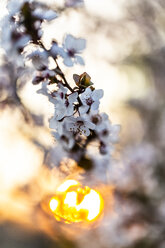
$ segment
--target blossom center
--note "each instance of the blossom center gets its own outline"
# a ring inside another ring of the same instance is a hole
[[[101,117],[99,115],[96,115],[92,116],[92,121],[94,124],[98,124],[101,120]]]
[[[107,136],[109,133],[110,132],[106,129],[105,128],[102,132],[103,137],[104,136]]]
[[[68,107],[69,105],[69,101],[67,99],[65,102],[65,106]]]
[[[70,57],[74,57],[75,53],[76,53],[75,49],[70,49],[68,50],[68,54]]]
[[[93,101],[91,97],[87,99],[86,100],[86,104],[90,106],[91,106],[94,101]]]
[[[67,143],[68,145],[69,141],[68,138],[64,135],[62,135],[61,138],[61,140]]]
[[[84,123],[84,122],[79,120],[78,122],[77,120],[77,124],[80,128]]]
[[[62,91],[60,94],[61,99],[65,98],[64,97],[64,93]]]

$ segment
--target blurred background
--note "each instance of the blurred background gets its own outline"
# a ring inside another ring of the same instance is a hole
[[[60,60],[60,65],[70,83],[73,84],[72,73],[80,74],[86,71],[90,76],[96,88],[103,88],[105,97],[101,100],[101,110],[108,113],[113,124],[119,123],[122,127],[119,144],[115,146],[112,162],[106,173],[107,180],[105,184],[114,186],[113,206],[106,210],[103,218],[98,225],[92,228],[57,223],[42,210],[41,202],[48,193],[52,193],[64,173],[55,168],[52,157],[54,142],[48,127],[48,120],[53,114],[53,108],[46,98],[36,93],[38,86],[32,85],[30,77],[20,79],[20,86],[17,92],[21,100],[21,105],[13,100],[1,105],[0,110],[0,248],[20,248],[33,247],[37,248],[68,247],[112,248],[116,247],[145,248],[165,248],[165,242],[165,107],[165,13],[165,1],[161,0],[110,0],[84,0],[84,8],[68,8],[61,10],[64,2],[60,0],[48,0],[47,4],[60,11],[60,17],[54,21],[43,25],[44,34],[43,39],[48,48],[54,37],[61,43],[65,33],[70,33],[77,37],[81,37],[87,39],[87,47],[84,53],[85,67],[77,66],[67,69]],[[0,90],[10,91],[10,83],[12,76],[4,73],[10,66],[1,59]],[[5,0],[1,0],[1,18],[7,13]],[[105,191],[107,207],[110,203],[108,187]],[[3,49],[1,49],[1,58],[3,57]],[[4,80],[6,84],[4,88],[3,84]]]

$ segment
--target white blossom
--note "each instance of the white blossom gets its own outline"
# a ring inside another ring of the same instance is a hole
[[[36,70],[42,70],[46,68],[47,68],[48,64],[48,55],[45,51],[37,50],[39,49],[35,50],[31,53],[26,56],[26,58],[30,59],[32,62]]]
[[[53,92],[52,95],[52,99],[49,100],[53,103],[54,103],[55,107],[55,113],[54,115],[56,120],[60,120],[64,117],[73,115],[74,108],[74,104],[77,100],[78,94],[77,92],[71,93],[68,97],[67,94],[67,88],[63,86],[63,85],[59,83],[58,86],[58,90]]]
[[[53,44],[50,51],[53,56],[55,57],[58,55],[60,55],[63,59],[64,64],[69,67],[73,66],[73,65],[78,63],[79,64],[84,65],[84,61],[82,57],[79,54],[84,50],[86,46],[86,42],[85,39],[80,38],[76,38],[69,34],[70,35],[66,35],[66,36],[63,43],[63,47],[58,46],[58,45],[55,41]]]
[[[18,56],[21,54],[21,50],[23,50],[30,40],[30,35],[19,33],[16,31],[18,27],[17,24],[13,23],[11,23],[9,18],[7,17],[9,16],[6,16],[1,20],[0,25],[0,34],[1,38],[0,43],[1,47],[3,48],[6,54],[11,56],[8,56],[8,60],[14,62],[14,64],[21,65],[23,64],[23,56]]]
[[[77,134],[77,133],[81,135],[89,136],[90,134],[90,130],[94,130],[95,128],[95,124],[93,124],[93,123],[86,120],[85,118],[79,117],[73,118],[75,117],[69,117],[65,120],[67,120],[66,126],[69,131],[74,133]]]
[[[52,133],[56,140],[57,140],[61,143],[62,147],[65,147],[63,148],[68,150],[72,149],[75,143],[75,140],[73,136],[70,132],[65,131],[62,135],[58,135],[60,134],[58,132],[54,132]]]
[[[98,121],[96,125],[96,129],[95,130],[100,139],[104,144],[107,143],[116,143],[118,140],[119,132],[121,128],[120,125],[112,125],[107,114],[105,113],[101,113],[99,116]],[[94,117],[95,116],[91,117],[94,118]]]
[[[78,94],[76,91],[75,93],[72,93],[66,100],[65,98],[61,99],[54,99],[56,100],[55,103],[56,103],[55,106],[55,116],[56,120],[60,120],[64,117],[73,115],[74,109],[74,102],[77,100]]]
[[[37,84],[39,84],[41,82],[46,82],[46,80],[48,84],[49,83],[49,79],[50,77],[54,77],[56,75],[54,71],[53,70],[45,69],[46,70],[39,71],[35,71],[32,82],[34,85]]]
[[[64,101],[66,97],[67,91],[68,91],[66,87],[64,87],[60,82],[58,85],[58,90],[54,91],[52,94],[53,98],[52,102],[55,104],[59,102],[60,101]]]
[[[103,90],[101,89],[97,90],[93,90],[93,92],[89,86],[88,88],[86,88],[85,92],[83,92],[80,96],[81,101],[83,105],[79,108],[80,113],[82,114],[86,113],[89,109],[90,107],[91,111],[96,110],[98,110],[100,102],[99,103],[99,99],[103,97]]]
[[[86,42],[85,39],[80,38],[76,38],[69,34],[69,35],[66,36],[64,41],[63,46],[65,53],[62,54],[64,60],[63,61],[66,66],[73,66],[74,63],[78,63],[79,64],[84,65],[84,61],[81,56],[77,55],[79,54],[84,50],[86,46]]]
[[[74,147],[75,141],[75,140],[71,132],[67,131],[66,128],[66,119],[65,119],[62,121],[58,121],[55,117],[54,115],[49,121],[49,127],[54,130],[52,133],[56,140],[58,140],[59,144],[60,142],[62,146],[66,149],[72,149],[73,145]]]

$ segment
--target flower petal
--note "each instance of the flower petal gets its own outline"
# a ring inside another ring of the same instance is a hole
[[[80,64],[81,65],[85,65],[85,63],[82,57],[77,55],[75,57],[76,63]]]
[[[86,45],[86,40],[81,38],[77,38],[75,43],[75,47],[74,47],[76,51],[81,51],[85,49]]]
[[[104,93],[102,89],[97,89],[99,90],[95,90],[92,92],[92,96],[93,100],[97,100],[101,98],[102,98]]]
[[[68,56],[64,58],[63,62],[66,66],[71,67],[73,66],[73,62],[71,58]]]
[[[66,115],[69,116],[73,115],[73,111],[74,111],[73,105],[70,104],[66,109],[67,111],[66,110]]]
[[[86,113],[88,111],[89,107],[88,105],[84,105],[80,107],[79,106],[79,111],[80,115],[82,115]]]
[[[66,50],[75,49],[74,47],[75,43],[75,39],[72,35],[68,34],[69,35],[66,35],[64,42],[64,44],[63,45]]]
[[[110,131],[113,133],[118,134],[119,133],[121,129],[121,125],[111,125]]]
[[[91,110],[98,110],[99,106],[100,102],[99,104],[99,101],[95,101],[91,106]]]
[[[67,130],[71,132],[75,131],[75,127],[72,122],[67,122],[66,125]]]
[[[86,121],[85,120],[85,125],[90,129],[94,130],[95,129],[96,125],[90,122]]]
[[[89,136],[90,134],[90,130],[85,126],[83,126],[81,130],[82,134],[86,136]]]
[[[80,95],[80,99],[83,101],[84,99],[86,102],[86,99],[90,98],[92,94],[92,89],[91,91],[90,87],[86,88],[86,90]]]
[[[78,96],[78,94],[79,93],[76,92],[72,93],[70,96],[69,94],[68,100],[70,104],[76,101]]]
[[[52,129],[56,129],[56,121],[53,116],[49,121],[49,128]]]
[[[56,56],[59,55],[64,58],[66,57],[66,53],[63,48],[58,46],[57,44],[53,44],[51,48],[51,51],[52,55]]]
[[[59,105],[60,104],[56,105],[55,115],[55,119],[58,120],[60,120],[65,116],[66,112],[66,108],[64,106],[60,107]]]

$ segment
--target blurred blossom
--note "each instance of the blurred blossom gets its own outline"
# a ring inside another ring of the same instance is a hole
[[[65,0],[65,6],[68,7],[78,7],[83,5],[84,1],[85,0]]]
[[[7,6],[8,12],[9,10],[9,14],[12,18],[13,15],[14,17],[16,13],[17,14],[20,10],[22,5],[26,2],[33,2],[30,0],[19,0],[21,1],[14,0],[10,0],[9,2],[8,0]]]
[[[35,50],[35,51],[27,55],[27,58],[31,60],[32,60],[33,66],[34,64],[35,69],[41,71],[47,68],[48,62],[48,56],[46,52],[45,51]]]

